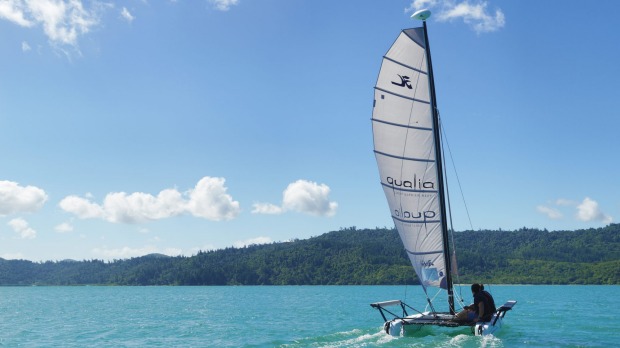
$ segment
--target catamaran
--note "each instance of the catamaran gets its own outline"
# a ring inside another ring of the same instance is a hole
[[[399,300],[371,303],[372,307],[378,309],[383,319],[386,333],[397,336],[431,326],[454,328],[469,326],[475,335],[493,335],[502,327],[505,315],[517,302],[512,300],[499,307],[488,322],[471,322],[455,320],[455,295],[453,277],[456,260],[453,246],[450,242],[446,209],[447,194],[445,189],[444,170],[442,159],[440,119],[437,104],[426,21],[430,16],[430,10],[419,10],[411,17],[422,21],[423,26],[402,31],[383,59],[375,90],[372,120],[374,150],[382,185],[392,217],[408,256],[426,295],[428,305],[422,312]],[[448,311],[436,311],[434,300],[438,296],[429,296],[429,291],[433,287],[447,295]]]

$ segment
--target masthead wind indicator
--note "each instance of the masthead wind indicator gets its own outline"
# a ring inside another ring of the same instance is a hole
[[[412,17],[410,18],[424,21],[427,19],[431,16],[431,12],[430,11],[426,9],[422,9],[417,11],[410,16]]]

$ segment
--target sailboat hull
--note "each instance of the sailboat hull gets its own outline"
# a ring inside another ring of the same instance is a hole
[[[394,337],[405,336],[417,336],[436,335],[442,333],[454,335],[457,334],[473,334],[476,336],[485,336],[498,334],[503,325],[503,318],[499,317],[497,321],[495,316],[488,322],[469,323],[465,322],[458,322],[453,320],[454,315],[446,314],[439,314],[433,315],[426,313],[424,314],[418,314],[402,318],[398,318],[388,321],[384,325],[384,329],[386,333]]]
[[[431,329],[433,327],[441,327],[453,329],[461,327],[463,329],[463,333],[467,333],[472,324],[468,323],[453,321],[454,315],[447,313],[432,313],[426,312],[420,314],[410,315],[403,318],[396,318],[385,323],[384,328],[386,332],[392,336],[414,336],[421,335],[436,334],[436,331]]]
[[[499,332],[503,325],[503,318],[499,318],[495,322],[495,317],[489,322],[485,322],[477,323],[473,328],[475,336],[482,336],[495,335]]]
[[[384,327],[385,332],[392,336],[404,336],[417,335],[434,334],[437,332],[426,328],[436,327],[450,329],[450,333],[461,333],[460,330],[465,334],[469,331],[477,336],[497,335],[500,330],[503,326],[503,322],[506,312],[512,309],[516,302],[511,300],[502,305],[493,315],[490,321],[486,322],[467,322],[454,320],[455,316],[449,313],[436,313],[426,312],[393,319],[385,322]],[[389,301],[376,304],[373,307],[384,310],[383,305],[389,305],[400,304],[402,301]]]

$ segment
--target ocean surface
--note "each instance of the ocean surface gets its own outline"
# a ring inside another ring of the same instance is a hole
[[[378,311],[368,305],[373,302],[400,299],[424,309],[425,301],[419,286],[252,286],[204,287],[0,287],[0,346],[5,347],[520,347],[605,347],[618,346],[620,319],[618,301],[620,286],[497,286],[489,287],[498,306],[510,299],[519,301],[513,310],[507,313],[505,324],[498,337],[475,337],[467,333],[441,332],[419,337],[389,337],[382,332],[383,321]],[[472,301],[468,287],[464,286],[461,291],[466,301]]]

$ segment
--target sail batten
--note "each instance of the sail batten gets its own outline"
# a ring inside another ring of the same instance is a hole
[[[406,64],[402,62],[396,60],[389,57],[384,56],[384,60],[385,59],[400,65],[402,66],[418,72],[422,74],[424,74],[428,75],[428,72],[424,71],[421,70],[412,66]]]
[[[384,120],[372,119],[372,121],[391,125],[401,127],[416,129],[423,130],[432,131],[432,128],[421,127],[417,126],[413,126],[406,124],[401,124],[390,122]]]
[[[438,223],[442,222],[439,220],[424,220],[422,221],[408,220],[393,216],[392,217],[393,219],[404,223],[417,224],[423,224]],[[426,253],[410,253],[413,254],[418,255],[422,255]]]
[[[420,162],[429,162],[433,163],[436,161],[429,159],[420,158],[406,157],[400,156],[398,155],[390,154],[378,151],[375,151],[375,154],[393,158],[407,161]]]
[[[435,190],[426,190],[410,189],[398,187],[392,186],[394,185],[384,184],[382,182],[382,186],[383,186],[390,189],[395,190],[406,192],[423,193],[437,193],[437,191]]]
[[[406,96],[407,95],[403,95],[395,93],[395,92],[380,88],[376,87],[375,86],[375,90],[390,94],[397,97],[401,97],[401,98],[410,100],[418,102],[425,104],[430,104],[430,101],[421,100]]]
[[[415,255],[421,255],[436,254],[443,253],[443,250],[436,251],[422,252],[413,252],[409,250],[406,250],[407,253]]]
[[[449,266],[446,260],[445,221],[442,193],[442,188],[438,148],[438,132],[434,112],[435,108],[432,87],[432,69],[429,65],[430,59],[427,50],[424,28],[415,28],[402,31],[383,59],[375,88],[372,122],[375,156],[378,166],[382,185],[394,223],[398,231],[412,265],[423,286],[448,288]]]

